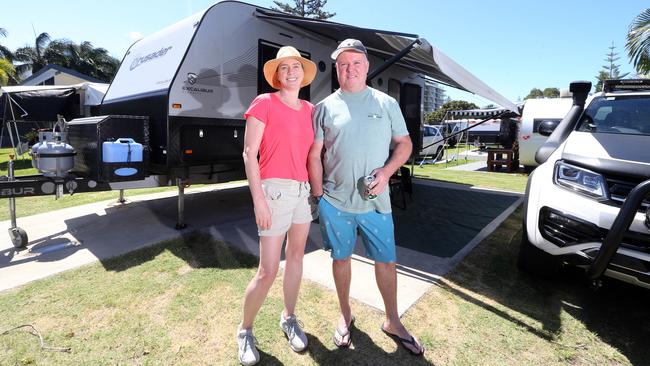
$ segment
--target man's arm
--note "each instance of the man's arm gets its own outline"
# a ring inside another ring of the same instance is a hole
[[[313,196],[318,197],[323,196],[323,170],[321,157],[323,148],[323,141],[314,141],[310,149],[308,157],[308,167],[309,179],[311,187],[311,192]]]
[[[412,143],[409,135],[393,137],[394,149],[388,161],[383,167],[374,170],[371,174],[375,176],[375,179],[370,187],[370,194],[380,195],[385,189],[388,184],[390,177],[407,161],[411,154],[412,150]]]

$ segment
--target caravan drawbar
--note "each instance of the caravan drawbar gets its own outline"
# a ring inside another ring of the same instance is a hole
[[[177,185],[179,189],[178,229],[184,227],[183,210],[183,188],[189,184],[226,182],[245,178],[242,155],[245,124],[243,113],[255,96],[273,90],[266,82],[262,73],[263,64],[274,57],[281,46],[291,45],[317,64],[318,72],[312,84],[301,89],[300,98],[317,103],[339,87],[330,53],[345,38],[357,38],[367,46],[371,68],[369,85],[394,97],[399,103],[416,151],[421,149],[422,100],[425,77],[452,87],[473,92],[512,109],[511,103],[417,35],[355,27],[351,25],[299,17],[236,1],[224,1],[134,43],[128,50],[99,107],[100,117],[67,123],[66,132],[75,139],[67,141],[76,151],[74,168],[64,175],[56,177],[32,176],[27,179],[16,177],[0,182],[1,187],[30,186],[27,190],[2,190],[11,201],[17,197],[158,186]],[[130,144],[121,164],[106,165],[97,146],[109,142],[109,147],[122,148],[118,141],[130,141],[143,147],[142,161],[130,161]],[[20,247],[26,245],[26,234],[17,230],[14,209],[10,233],[15,246]],[[138,171],[133,180],[105,171],[113,168],[118,172]],[[45,181],[55,184],[58,189],[41,189]],[[102,167],[87,166],[91,160]],[[140,142],[137,136],[147,136]],[[138,123],[135,128],[128,123]]]

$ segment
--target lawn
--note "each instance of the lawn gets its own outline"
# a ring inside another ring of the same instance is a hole
[[[433,286],[402,318],[428,349],[424,359],[414,358],[398,347],[378,330],[383,317],[379,311],[357,302],[352,303],[358,328],[353,336],[354,348],[349,350],[336,350],[331,340],[337,305],[335,293],[309,281],[304,280],[297,310],[310,341],[309,351],[301,355],[291,352],[276,324],[281,307],[281,275],[276,281],[257,319],[255,330],[264,364],[317,365],[324,364],[361,365],[579,365],[650,364],[650,353],[645,345],[650,329],[647,312],[643,306],[650,298],[646,291],[609,280],[597,294],[587,287],[583,276],[575,270],[563,270],[562,279],[554,282],[531,277],[518,271],[515,264],[522,212],[517,211],[448,275]],[[47,346],[70,347],[70,353],[39,350],[38,339],[24,330],[15,330],[0,336],[0,363],[11,365],[43,364],[54,365],[87,364],[236,364],[235,328],[241,315],[241,305],[245,286],[255,272],[256,260],[253,256],[236,251],[205,234],[194,232],[184,237],[38,281],[0,294],[0,331],[22,324],[31,324],[41,332]]]
[[[422,178],[461,184],[474,187],[495,189],[516,192],[524,192],[529,175],[522,173],[488,172],[476,171],[469,171],[447,170],[446,168],[472,162],[471,160],[466,161],[462,159],[459,161],[453,161],[448,163],[430,164],[426,164],[421,167],[416,164],[413,168],[413,176],[416,178]]]

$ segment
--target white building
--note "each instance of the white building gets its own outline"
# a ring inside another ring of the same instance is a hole
[[[58,65],[52,64],[48,64],[36,72],[32,74],[23,80],[19,85],[24,86],[47,85],[72,85],[86,82],[95,83],[104,83],[104,81]]]
[[[445,92],[443,88],[439,84],[434,81],[429,79],[425,79],[423,94],[423,107],[425,115],[439,108],[444,104],[445,100]]]

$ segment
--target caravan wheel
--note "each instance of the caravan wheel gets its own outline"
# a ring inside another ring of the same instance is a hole
[[[28,237],[26,231],[21,228],[15,227],[17,228],[11,228],[9,229],[9,233],[12,243],[16,249],[23,249],[28,243]]]

